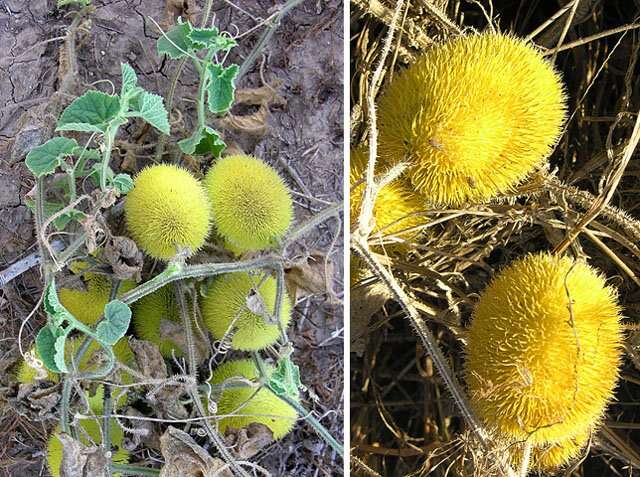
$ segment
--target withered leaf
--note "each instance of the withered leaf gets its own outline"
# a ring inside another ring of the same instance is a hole
[[[200,446],[196,443],[190,435],[183,431],[170,426],[160,439],[161,447],[161,451],[165,459],[165,464],[161,470],[159,477],[233,477],[233,473],[228,469],[226,464],[221,459],[212,457]]]
[[[268,445],[274,440],[272,431],[264,424],[256,423],[252,423],[241,429],[228,428],[225,434],[225,441],[229,446],[232,453],[240,460],[246,460],[252,457]]]

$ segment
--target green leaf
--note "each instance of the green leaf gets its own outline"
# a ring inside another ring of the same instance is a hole
[[[276,370],[271,375],[269,381],[269,386],[273,392],[280,396],[287,396],[297,401],[299,398],[299,389],[302,385],[300,378],[300,374],[299,367],[291,360],[289,356],[285,356],[279,360]]]
[[[53,278],[45,291],[44,300],[44,308],[49,320],[48,319],[49,324],[55,326],[53,327],[58,328],[63,324],[65,320],[68,320],[68,316],[71,316],[64,306],[60,303],[57,294],[55,284],[55,278]]]
[[[59,372],[67,373],[68,371],[65,360],[65,343],[70,329],[57,336],[54,345],[54,351],[55,349],[54,359],[56,366],[60,371]]]
[[[85,218],[86,214],[83,212],[74,208],[69,210],[62,214],[52,222],[54,226],[58,231],[62,231],[72,220],[79,220]],[[45,219],[56,213],[65,207],[65,204],[58,202],[48,202],[47,200],[44,204]],[[35,201],[28,198],[24,201],[26,205],[30,210],[35,211]]]
[[[105,132],[107,125],[120,114],[120,101],[119,97],[110,95],[97,91],[89,91],[73,101],[63,112],[58,121],[57,131]]]
[[[131,310],[125,303],[119,300],[113,300],[106,305],[104,311],[104,320],[99,323],[96,329],[96,338],[103,343],[109,345],[113,345],[117,343],[120,338],[122,338],[128,329],[131,317]]]
[[[168,114],[164,106],[163,98],[158,95],[144,91],[139,98],[131,103],[132,111],[127,115],[140,117],[166,135],[170,135],[170,127],[168,119]]]
[[[209,52],[226,51],[236,46],[238,44],[223,31],[222,35],[216,27],[210,28],[193,28],[188,37],[192,42],[194,47],[198,49],[207,48]]]
[[[188,22],[185,23],[180,23],[171,30],[167,32],[158,39],[157,44],[157,49],[160,56],[164,54],[173,59],[178,59],[189,55],[186,54],[195,47],[189,36],[192,30],[192,25]]]
[[[99,151],[95,149],[86,148],[86,150],[83,146],[79,146],[73,149],[73,156],[77,158],[83,157],[87,160],[96,160],[101,159],[101,155]]]
[[[184,154],[195,155],[204,155],[210,153],[215,157],[219,157],[226,147],[226,145],[220,137],[219,133],[206,125],[203,129],[198,129],[193,133],[191,137],[179,141],[178,144]]]
[[[78,146],[77,142],[73,139],[62,137],[56,137],[49,140],[43,144],[32,149],[28,154],[25,161],[27,166],[34,176],[38,178],[53,173],[59,165],[60,166],[66,156],[72,155]]]
[[[49,371],[60,373],[61,369],[57,366],[55,358],[56,350],[55,346],[57,338],[48,325],[45,325],[39,332],[36,338],[36,346],[38,354],[44,365]]]
[[[133,181],[130,175],[123,173],[119,173],[121,174],[117,174],[113,180],[113,186],[117,189],[120,194],[125,194],[129,192],[133,187]]]
[[[133,68],[129,64],[125,63],[121,63],[122,77],[121,97],[124,97],[132,92],[136,88],[137,84],[137,76]]]
[[[209,77],[209,82],[207,86],[208,102],[209,110],[214,113],[221,114],[226,113],[230,108],[233,103],[235,90],[235,86],[234,82],[239,72],[239,67],[235,64],[225,68],[218,64],[209,64],[207,68]]]

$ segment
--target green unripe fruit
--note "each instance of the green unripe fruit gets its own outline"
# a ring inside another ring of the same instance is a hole
[[[298,416],[295,410],[268,389],[263,387],[256,392],[256,388],[248,386],[230,386],[225,388],[217,400],[217,414],[232,416],[221,418],[218,422],[220,432],[224,433],[227,428],[240,429],[252,423],[259,423],[265,425],[272,431],[274,439],[280,439],[290,432]],[[209,382],[213,385],[219,385],[229,378],[238,377],[256,381],[259,377],[259,372],[254,362],[249,359],[227,361],[213,371],[212,378]],[[267,366],[269,375],[274,371],[273,367]]]
[[[212,208],[213,221],[220,236],[237,251],[259,251],[274,246],[282,238],[289,228],[293,218],[292,202],[289,190],[282,179],[272,167],[257,158],[241,155],[236,155],[219,159],[206,174],[205,183]]]
[[[275,343],[280,335],[280,331],[277,323],[268,323],[274,319],[277,286],[275,278],[263,273],[255,274],[250,274],[246,272],[238,272],[224,275],[213,281],[202,301],[201,307],[205,324],[215,338],[219,340],[226,336],[233,336],[231,342],[234,349],[244,351],[257,351]],[[284,289],[279,316],[282,327],[286,328],[290,320],[291,310],[291,303]]]
[[[189,171],[174,165],[162,164],[149,167],[141,171],[135,179],[133,188],[127,195],[125,206],[125,215],[128,229],[132,237],[143,251],[152,257],[165,260],[171,259],[182,249],[187,249],[191,252],[198,250],[204,243],[210,228],[210,208],[205,191],[197,179]]]

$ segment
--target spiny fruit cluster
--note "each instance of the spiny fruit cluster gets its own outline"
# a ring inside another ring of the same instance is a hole
[[[616,291],[607,285],[604,277],[584,262],[542,253],[527,256],[511,264],[494,279],[482,295],[475,309],[469,333],[465,371],[474,407],[483,420],[510,443],[528,441],[539,449],[539,466],[546,468],[564,458],[569,459],[577,454],[591,431],[597,427],[616,386],[622,354],[622,329]]]
[[[217,160],[207,174],[203,185],[188,171],[175,165],[163,164],[149,167],[140,172],[135,179],[133,188],[126,197],[125,210],[127,225],[132,237],[146,254],[158,259],[169,260],[182,250],[192,253],[202,247],[209,233],[210,223],[214,223],[215,229],[231,250],[240,253],[263,250],[275,246],[288,230],[293,219],[292,201],[288,188],[275,170],[259,159],[250,156],[236,155]]]

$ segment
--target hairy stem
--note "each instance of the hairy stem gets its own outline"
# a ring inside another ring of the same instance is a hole
[[[113,470],[125,476],[149,476],[156,477],[160,475],[160,471],[156,469],[126,464],[113,463],[112,466]]]

